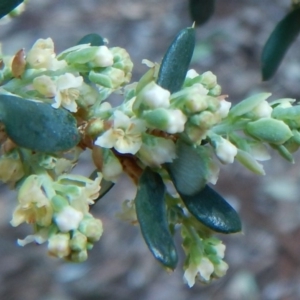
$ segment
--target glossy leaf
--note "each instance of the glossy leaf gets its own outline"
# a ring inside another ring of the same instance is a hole
[[[150,168],[146,168],[143,173],[139,181],[135,202],[137,216],[143,236],[149,249],[158,261],[168,268],[175,269],[178,261],[178,257],[171,233],[170,232],[167,218],[167,214],[165,200],[165,186],[159,174],[153,172]]]
[[[158,76],[157,80],[157,84],[173,93],[178,91],[182,86],[186,76],[188,69],[193,53],[195,45],[195,28],[190,27],[180,31],[169,47],[163,59],[160,67]]]
[[[69,112],[64,109],[55,109],[48,104],[26,100],[18,97],[5,95],[0,95],[0,120],[5,124],[6,132],[10,139],[18,145],[18,146],[41,152],[50,152],[65,151],[70,149],[78,144],[80,137],[77,128],[76,120]]]
[[[197,26],[201,25],[207,21],[211,17],[214,12],[215,4],[215,0],[190,0],[189,3],[189,8],[192,21],[194,21],[196,25]]]
[[[101,36],[95,33],[92,33],[85,36],[81,39],[78,41],[77,45],[84,44],[90,44],[90,46],[101,46],[105,45],[104,40]]]
[[[241,222],[239,217],[237,213],[223,198],[223,197],[207,185],[200,191],[196,194],[191,196],[187,195],[183,195],[179,193],[189,212],[198,220],[206,226],[214,231],[227,234],[241,231]]]
[[[262,76],[263,80],[268,80],[274,75],[278,68],[285,54],[289,48],[296,38],[300,31],[300,6],[286,15],[285,18],[280,21],[275,28],[268,39],[263,49],[261,60],[262,70]]]
[[[25,1],[23,0],[1,0],[0,3],[0,18],[4,17],[6,15],[23,2]]]
[[[210,158],[206,151],[201,151],[201,152],[192,146],[185,143],[179,140],[176,145],[177,149],[176,150],[177,158],[171,163],[166,164],[166,168],[178,192],[185,195],[193,195],[200,191],[204,187],[208,180],[210,173]]]

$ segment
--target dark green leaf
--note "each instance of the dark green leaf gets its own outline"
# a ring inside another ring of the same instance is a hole
[[[224,233],[233,233],[241,231],[241,222],[239,217],[237,213],[223,198],[223,197],[207,185],[202,190],[195,195],[191,196],[183,195],[179,193],[189,212],[198,220],[206,226],[211,229],[217,232]]]
[[[185,79],[186,75],[193,53],[195,45],[195,29],[190,27],[182,30],[178,34],[169,47],[163,59],[160,67],[158,76],[157,80],[157,84],[173,93],[178,91],[182,86]]]
[[[279,22],[271,34],[266,43],[263,50],[261,59],[262,69],[262,74],[263,80],[267,80],[271,78],[275,73],[279,66],[286,52],[290,46],[296,38],[299,33],[300,29],[300,7],[286,15],[286,17]]]
[[[6,15],[23,2],[25,1],[23,0],[1,0],[0,3],[0,19],[4,16]]]
[[[4,123],[7,134],[11,140],[17,144],[18,146],[41,152],[53,152],[69,150],[70,149],[78,144],[80,138],[77,128],[76,119],[68,112],[64,109],[55,109],[48,104],[31,101],[17,97],[5,95],[0,95],[0,120]]]
[[[82,44],[90,44],[90,46],[101,46],[105,45],[104,40],[101,36],[95,33],[93,33],[85,36],[81,39],[78,41],[77,45]]]
[[[136,210],[137,216],[143,236],[150,250],[156,259],[165,266],[175,270],[178,260],[177,252],[169,228],[166,209],[165,198],[165,186],[159,174],[153,172],[150,168],[146,168],[143,173],[139,181],[137,193],[135,200]]]
[[[189,3],[189,8],[191,17],[193,21],[195,21],[196,26],[202,25],[204,23],[211,17],[214,12],[215,4],[215,0],[190,0]]]
[[[178,192],[185,195],[193,195],[200,191],[204,187],[207,182],[210,173],[209,168],[209,159],[204,151],[204,153],[199,152],[196,148],[181,141],[178,141],[176,145],[176,150],[177,158],[171,163],[166,164],[166,168]]]

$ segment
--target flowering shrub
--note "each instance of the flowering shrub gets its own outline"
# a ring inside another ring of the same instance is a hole
[[[286,98],[268,102],[269,92],[251,96],[232,107],[217,81],[217,77],[210,71],[199,74],[189,67],[195,44],[195,28],[182,29],[171,44],[160,64],[144,60],[149,69],[138,82],[130,83],[133,64],[126,50],[118,47],[109,48],[104,39],[94,34],[85,37],[76,45],[56,55],[52,39],[39,39],[27,53],[22,49],[10,57],[0,52],[0,104],[1,136],[0,179],[18,191],[17,204],[11,221],[12,227],[27,223],[32,225],[33,234],[17,241],[21,247],[31,242],[47,243],[49,255],[76,262],[82,262],[88,258],[88,252],[101,237],[103,230],[102,222],[91,214],[90,209],[114,184],[124,171],[138,185],[135,199],[125,199],[119,218],[139,225],[143,236],[152,254],[165,268],[174,270],[178,262],[177,250],[173,240],[174,231],[180,230],[182,246],[186,256],[184,266],[184,279],[189,286],[193,286],[196,278],[206,283],[225,275],[229,265],[224,261],[225,246],[220,239],[214,236],[215,232],[226,234],[240,232],[242,228],[238,213],[209,185],[217,182],[220,165],[233,163],[235,159],[255,174],[264,175],[264,170],[259,161],[269,159],[268,145],[289,161],[293,161],[292,153],[300,147],[300,105],[293,105],[294,100]],[[89,178],[70,172],[78,162],[81,153],[87,149],[91,149],[96,170]],[[123,96],[123,102],[114,108],[107,101],[112,92]]]

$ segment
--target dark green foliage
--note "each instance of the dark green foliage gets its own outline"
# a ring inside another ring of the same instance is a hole
[[[49,152],[66,151],[77,145],[80,139],[80,136],[78,132],[76,120],[69,112],[64,109],[55,109],[48,104],[31,101],[17,97],[5,95],[0,95],[0,120],[4,123],[7,134],[11,140],[17,144],[18,146],[41,152]]]
[[[82,44],[90,44],[90,46],[101,46],[105,45],[104,40],[101,36],[95,33],[91,33],[91,34],[86,35],[81,39],[78,41],[77,45]]]
[[[265,44],[262,54],[261,61],[262,76],[263,80],[268,80],[274,75],[278,68],[285,54],[299,33],[300,29],[300,7],[297,8],[286,15],[286,17],[279,22]]]
[[[215,0],[190,0],[189,3],[189,8],[192,21],[194,21],[197,27],[198,26],[204,24],[212,15],[214,12],[215,4]]]
[[[150,168],[146,168],[143,173],[139,181],[137,193],[135,200],[136,211],[142,234],[150,250],[156,259],[165,266],[171,269],[175,269],[178,261],[177,252],[169,228],[165,200],[165,186],[159,174],[153,172]]]
[[[200,155],[194,147],[183,142],[178,141],[176,145],[177,149],[176,150],[177,158],[171,163],[166,164],[166,168],[178,192],[182,194],[188,195],[192,195],[200,191],[205,185],[207,181],[207,173],[206,162],[202,160]]]
[[[201,191],[194,195],[184,195],[179,193],[182,199],[190,213],[198,220],[206,226],[214,231],[227,234],[241,231],[241,222],[239,217],[237,213],[223,198],[223,197],[207,185],[201,190]]]
[[[23,2],[25,0],[1,0],[0,3],[0,18],[1,18],[6,15]]]
[[[157,84],[173,93],[179,91],[181,88],[185,79],[193,53],[195,45],[195,28],[190,27],[180,31],[169,47],[166,53],[163,58],[160,68],[157,80]]]

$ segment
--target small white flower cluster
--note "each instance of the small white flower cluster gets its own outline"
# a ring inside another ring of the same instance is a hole
[[[24,222],[33,225],[35,233],[22,240],[18,240],[18,243],[23,246],[31,242],[36,242],[40,244],[48,240],[48,249],[50,254],[57,257],[79,262],[86,260],[88,255],[87,250],[91,249],[94,243],[100,239],[103,230],[101,220],[94,218],[89,212],[89,207],[99,195],[101,177],[101,173],[94,181],[83,176],[67,174],[59,175],[54,181],[45,170],[40,174],[31,175],[26,178],[21,187],[18,193],[18,205],[15,210],[11,222],[12,226],[17,226]]]
[[[6,79],[16,76],[15,80],[11,80],[9,86],[3,86],[3,92],[15,93],[27,98],[51,103],[54,108],[63,107],[73,113],[78,112],[78,106],[86,109],[96,103],[102,90],[107,95],[130,81],[131,77],[131,72],[133,65],[128,54],[124,49],[116,47],[110,49],[106,46],[91,46],[88,44],[78,45],[68,49],[56,56],[54,49],[54,44],[51,38],[37,40],[27,54],[23,50],[18,52],[14,57],[7,57],[3,58],[4,66],[0,72],[0,78]],[[84,82],[87,80],[93,82],[94,86]],[[16,87],[23,86],[22,90],[18,92]]]
[[[196,278],[200,281],[204,283],[208,283],[214,278],[218,278],[223,277],[226,273],[228,269],[228,264],[225,262],[223,260],[226,247],[221,241],[216,238],[210,238],[199,241],[201,245],[194,243],[189,243],[185,241],[184,245],[184,249],[186,253],[187,258],[185,264],[184,280],[191,288],[195,283]]]

